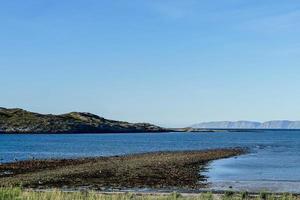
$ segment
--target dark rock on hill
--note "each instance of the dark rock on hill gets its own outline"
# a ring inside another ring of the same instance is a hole
[[[113,133],[136,132],[165,132],[169,130],[151,124],[145,123],[131,123],[120,121],[109,120],[90,113],[73,112],[71,113],[59,115],[53,115],[49,114],[45,115],[31,112],[20,109],[12,109],[0,108],[0,133]]]

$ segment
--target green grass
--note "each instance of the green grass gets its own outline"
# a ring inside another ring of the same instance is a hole
[[[101,194],[94,192],[64,192],[57,190],[46,192],[39,192],[33,191],[23,190],[19,188],[0,188],[0,200],[247,200],[245,199],[254,200],[299,200],[300,198],[292,195],[293,194],[285,194],[278,196],[271,194],[265,192],[255,196],[250,196],[247,192],[239,193],[227,192],[222,195],[215,195],[211,193],[204,193],[197,195],[191,196],[183,196],[178,193],[172,193],[168,195],[137,195],[129,193],[125,194]]]

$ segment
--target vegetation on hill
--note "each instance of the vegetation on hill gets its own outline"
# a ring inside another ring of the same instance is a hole
[[[0,133],[94,133],[135,132],[164,132],[168,130],[161,127],[146,123],[131,123],[120,121],[109,120],[90,113],[72,112],[67,114],[57,115],[50,115],[52,114],[45,115],[31,112],[20,109],[12,109],[0,108]]]

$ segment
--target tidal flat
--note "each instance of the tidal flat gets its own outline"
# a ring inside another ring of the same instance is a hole
[[[118,156],[75,159],[60,159],[38,160],[31,160],[8,163],[0,165],[0,187],[16,187],[40,189],[58,188],[63,189],[72,189],[85,188],[91,190],[97,190],[104,191],[108,189],[152,188],[153,189],[172,189],[177,188],[193,190],[206,187],[205,181],[206,177],[201,173],[209,162],[218,159],[236,156],[246,153],[246,150],[241,148],[231,148],[227,149],[223,149],[192,151],[164,152],[158,152]]]

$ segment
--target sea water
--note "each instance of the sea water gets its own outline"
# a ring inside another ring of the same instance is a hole
[[[252,191],[265,190],[277,192],[300,192],[300,131],[280,131],[265,131],[225,132],[205,133],[201,132],[197,133],[166,133],[98,134],[25,134],[21,135],[13,134],[0,134],[0,163],[13,162],[18,160],[52,158],[70,158],[119,155],[147,152],[162,151],[195,150],[235,147],[246,147],[250,150],[248,154],[232,158],[218,160],[212,162],[207,166],[207,170],[204,174],[209,178],[207,180],[210,184],[210,188],[214,190],[247,190]]]

